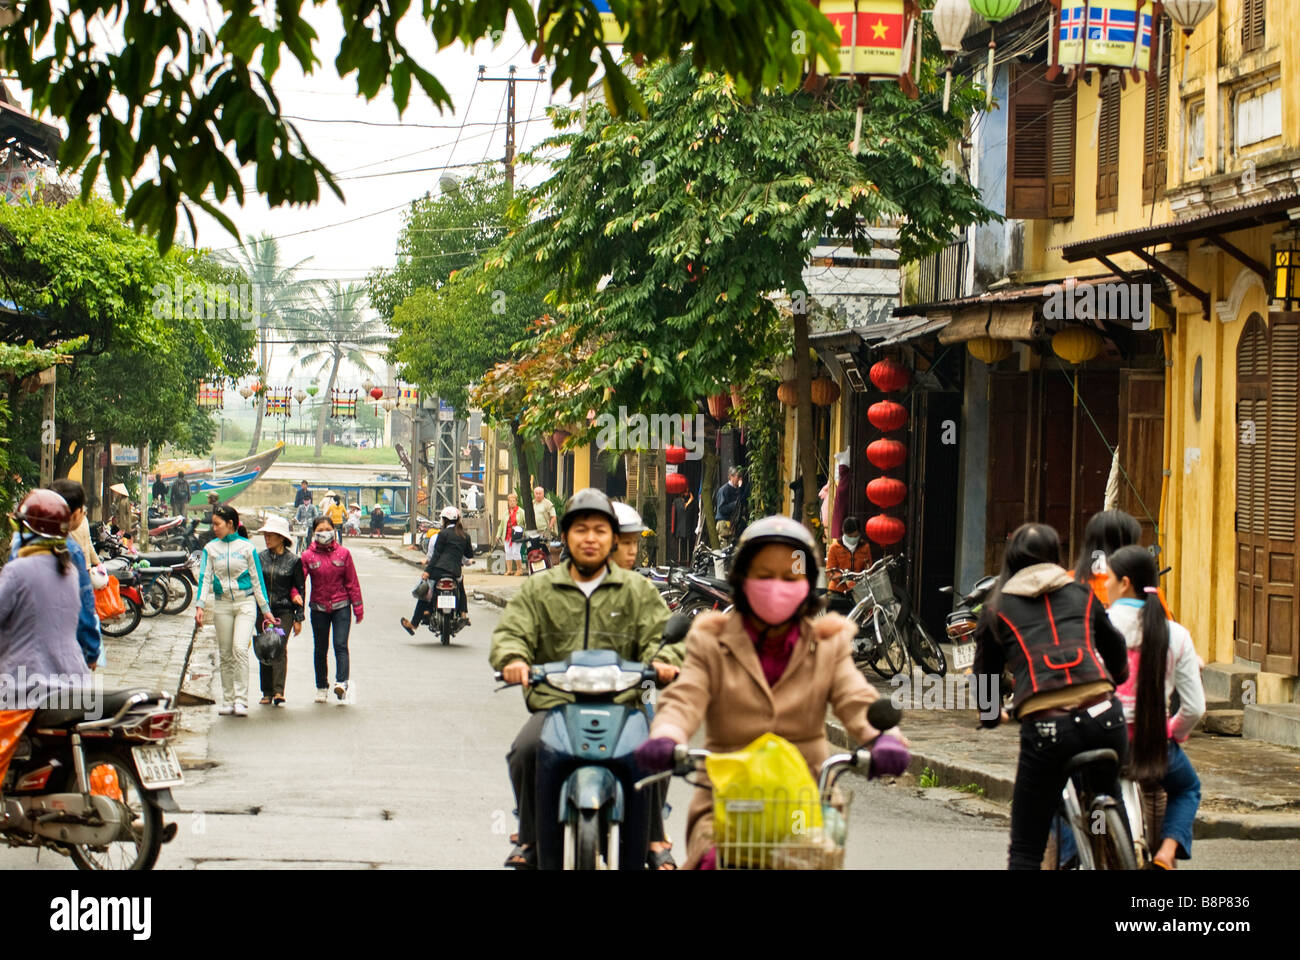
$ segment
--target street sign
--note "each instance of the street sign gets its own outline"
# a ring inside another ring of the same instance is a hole
[[[117,444],[111,444],[111,461],[113,465],[136,465],[140,463],[139,448],[134,446],[124,446]]]
[[[439,399],[438,404],[438,420],[443,421],[451,421],[455,419],[455,413],[452,405]]]

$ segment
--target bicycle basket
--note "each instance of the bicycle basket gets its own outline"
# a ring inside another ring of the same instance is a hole
[[[852,593],[855,604],[871,598],[871,588],[866,578],[862,578],[852,585]]]
[[[719,820],[715,817],[715,839],[718,869],[830,870],[843,869],[844,851],[852,795],[834,789],[831,798],[820,798],[814,788],[789,797],[731,796],[715,797],[715,808],[726,814],[726,826],[718,831]],[[817,825],[811,826],[807,815],[816,811]]]
[[[889,565],[885,564],[876,571],[868,575],[865,579],[877,604],[887,604],[894,601],[894,594]]]

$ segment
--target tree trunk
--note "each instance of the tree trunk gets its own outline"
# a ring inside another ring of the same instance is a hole
[[[798,394],[797,421],[798,458],[799,470],[802,477],[802,503],[798,518],[808,526],[810,519],[817,516],[818,490],[816,471],[816,442],[813,432],[812,406],[810,393],[811,367],[809,356],[809,326],[807,314],[798,312],[793,315],[794,333],[794,354]]]
[[[324,398],[319,411],[316,431],[314,460],[320,460],[322,455],[324,431],[337,379],[337,373],[343,356],[336,352],[327,387],[324,393]],[[259,412],[258,430],[260,433],[260,410]],[[255,433],[255,438],[259,434]]]
[[[705,529],[711,549],[718,549],[720,544],[714,511],[714,490],[718,483],[718,474],[719,460],[714,440],[709,439],[706,427],[704,442],[704,471],[702,489],[700,495],[700,510],[705,523]]]
[[[86,498],[85,511],[88,522],[95,522],[95,518],[98,517],[101,500],[100,496],[98,455],[100,448],[97,443],[86,444],[83,451],[82,483]]]
[[[515,449],[520,483],[518,491],[520,503],[524,510],[526,522],[525,527],[528,531],[537,529],[533,504],[533,494],[529,485],[530,471],[523,438],[518,431],[517,423],[511,422],[511,431]]]

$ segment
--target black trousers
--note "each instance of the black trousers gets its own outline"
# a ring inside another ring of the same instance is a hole
[[[1127,756],[1128,739],[1123,710],[1119,700],[1112,697],[1108,706],[1094,717],[1090,712],[1100,707],[1075,709],[1069,715],[1050,719],[1037,719],[1032,715],[1021,720],[1021,746],[1012,803],[1009,870],[1040,870],[1053,817],[1059,806],[1066,781],[1065,766],[1075,755],[1088,750],[1108,748],[1116,751],[1122,765]],[[1117,781],[1110,788],[1112,797],[1121,798]]]
[[[537,783],[537,756],[540,746],[540,736],[547,712],[539,711],[532,714],[519,731],[506,756],[519,815],[519,844],[524,845],[536,844],[535,821]],[[667,794],[667,780],[660,787],[650,791],[650,839],[657,842],[664,839],[663,808]]]
[[[436,580],[444,574],[435,574],[429,578],[431,599],[418,599],[411,621],[414,626],[418,627],[427,619],[434,609],[434,600],[436,596]],[[468,614],[467,596],[462,578],[456,578],[457,590],[457,612],[463,615]]]
[[[287,649],[288,641],[292,634],[296,605],[285,608],[273,608],[272,613],[280,622],[280,628],[286,633],[285,644],[278,658],[270,665],[258,663],[260,684],[263,697],[273,697],[284,693],[287,668]]]

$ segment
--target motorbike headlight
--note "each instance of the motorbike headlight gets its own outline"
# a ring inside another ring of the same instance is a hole
[[[562,673],[548,675],[547,682],[551,685],[566,692],[590,694],[618,692],[636,686],[642,680],[639,672],[623,671],[616,665],[611,664],[597,667],[571,665]]]

